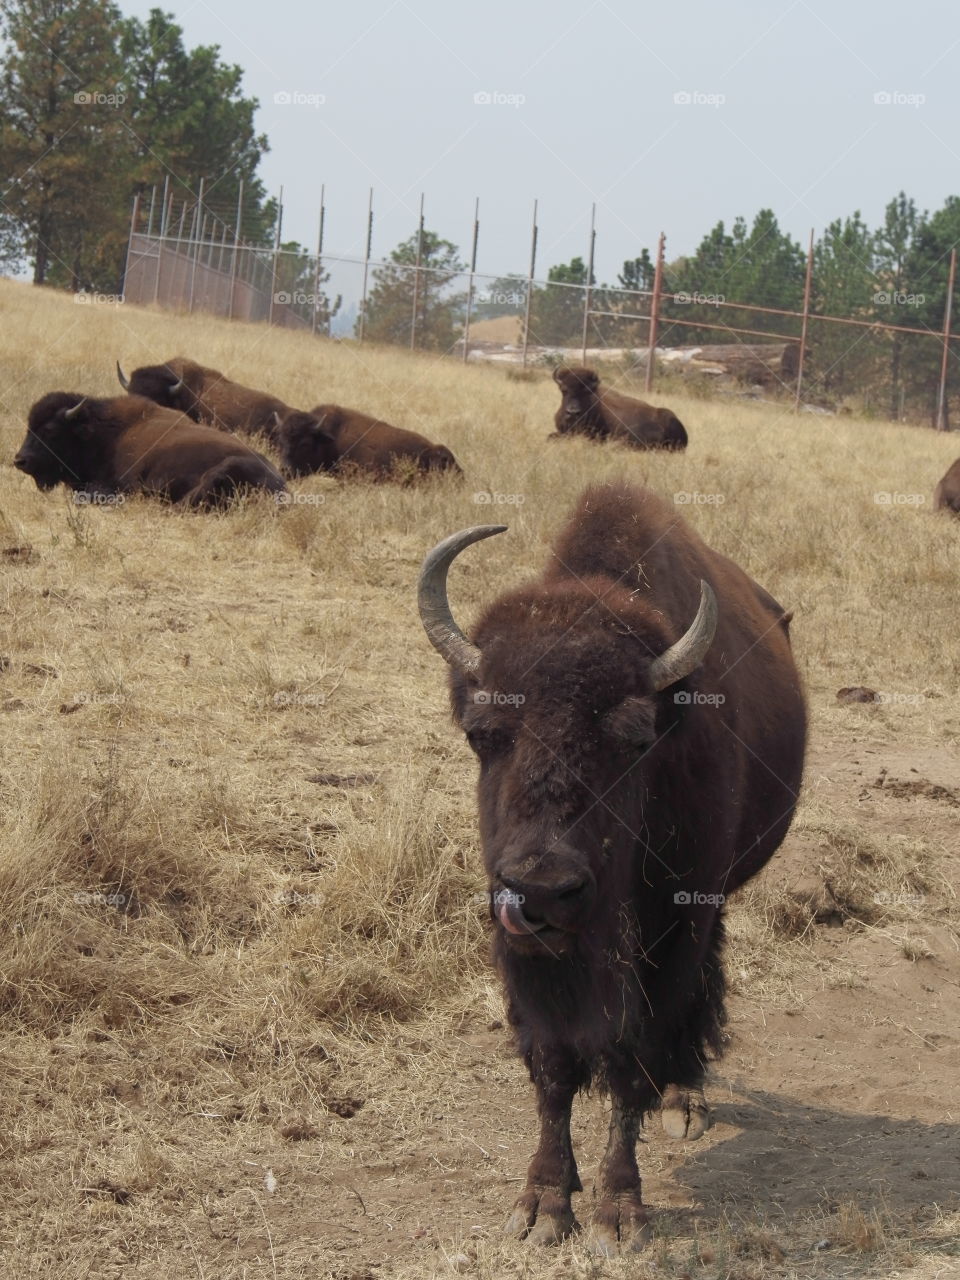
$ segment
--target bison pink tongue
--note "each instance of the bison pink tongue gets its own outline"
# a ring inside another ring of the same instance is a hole
[[[527,920],[519,904],[514,901],[506,900],[501,903],[499,913],[499,919],[504,929],[513,934],[519,934],[534,933],[545,927],[544,923],[535,923]]]

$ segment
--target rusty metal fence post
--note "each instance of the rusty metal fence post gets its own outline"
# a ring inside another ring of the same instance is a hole
[[[533,206],[533,216],[531,238],[531,252],[525,303],[524,326],[522,350],[522,367],[526,368],[528,355],[530,320],[534,278],[535,274],[538,234],[537,217],[538,202],[535,198]]]
[[[946,394],[953,295],[955,282],[957,253],[955,247],[951,251],[943,330],[943,347],[937,405],[936,426],[937,431],[944,431],[948,429],[948,419]]]
[[[416,350],[416,343],[418,320],[418,310],[420,291],[420,283],[424,233],[424,196],[421,192],[420,201],[416,255],[414,277],[409,350]]]
[[[594,203],[591,210],[590,234],[586,286],[584,297],[584,308],[582,329],[581,360],[582,364],[586,365],[586,358],[589,320],[592,295],[592,286],[594,270],[596,232],[595,227],[596,204]]]
[[[478,246],[479,222],[479,197],[476,197],[475,204],[470,271],[469,276],[463,338],[463,363],[467,362],[474,293]]]
[[[357,337],[360,343],[364,342],[368,285],[368,281],[372,241],[373,217],[373,187],[369,191],[365,250],[363,264],[362,289],[359,320]]]
[[[802,386],[806,356],[812,284],[814,253],[814,232],[811,228],[809,240],[805,279],[800,343],[794,409],[795,413],[800,411]]]
[[[653,286],[650,307],[647,364],[645,375],[645,392],[651,392],[653,385],[656,347],[658,335],[660,302],[662,287],[665,240],[665,233],[661,232],[659,236]]]

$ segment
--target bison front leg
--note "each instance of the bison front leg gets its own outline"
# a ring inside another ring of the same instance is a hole
[[[664,1091],[661,1104],[661,1114],[663,1129],[667,1136],[692,1141],[699,1139],[712,1125],[712,1117],[701,1088],[694,1087],[685,1089],[671,1083]]]
[[[571,1203],[571,1193],[582,1190],[573,1152],[570,1125],[573,1098],[585,1080],[582,1066],[574,1055],[561,1050],[533,1049],[529,1062],[531,1074],[537,1093],[540,1133],[538,1148],[529,1166],[525,1190],[518,1199],[504,1229],[505,1234],[517,1236],[533,1244],[555,1244],[567,1237],[577,1226]]]
[[[642,1123],[642,1112],[628,1106],[614,1095],[608,1142],[601,1166],[599,1178],[599,1196],[587,1238],[587,1245],[594,1252],[608,1256],[616,1255],[618,1250],[639,1251],[648,1243],[650,1236],[649,1220],[641,1198],[641,1181],[636,1159],[636,1145]]]

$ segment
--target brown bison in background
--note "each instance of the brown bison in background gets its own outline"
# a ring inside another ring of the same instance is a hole
[[[308,415],[299,415],[309,420],[289,419],[279,427],[277,443],[285,468],[290,475],[303,475],[318,471],[342,472],[354,468],[373,475],[378,479],[403,478],[409,471],[423,474],[450,471],[462,476],[462,471],[451,451],[442,445],[434,444],[418,433],[398,428],[357,411],[333,404],[315,406]]]
[[[143,397],[133,396],[97,400],[71,393],[52,392],[35,403],[29,413],[27,435],[13,462],[16,467],[33,478],[42,491],[63,483],[78,493],[99,496],[144,492],[192,507],[219,505],[242,489],[261,488],[274,493],[285,491],[284,481],[267,460],[240,440],[207,426],[199,426]]]
[[[276,444],[279,427],[286,420],[307,423],[309,416],[291,408],[278,398],[234,382],[218,371],[198,364],[184,357],[176,357],[163,365],[140,367],[127,379],[118,361],[117,372],[121,384],[130,394],[144,396],[165,407],[181,411],[196,422],[249,435],[262,435]]]
[[[644,1114],[662,1104],[667,1131],[703,1080],[708,1053],[720,1054],[724,1020],[724,899],[765,865],[788,832],[800,788],[807,725],[804,700],[780,605],[729,559],[708,547],[668,504],[649,491],[621,484],[587,489],[540,577],[510,590],[488,607],[466,638],[452,616],[445,591],[448,568],[459,552],[503,526],[475,527],[449,537],[426,557],[421,575],[420,610],[428,636],[450,666],[453,713],[479,760],[479,826],[489,889],[494,961],[504,983],[510,1022],[536,1088],[541,1140],[506,1230],[540,1244],[561,1240],[575,1228],[571,1194],[582,1189],[569,1134],[573,1097],[593,1082],[613,1095],[609,1140],[599,1173],[590,1242],[600,1253],[641,1246],[649,1233],[634,1149]]]
[[[935,509],[949,511],[960,516],[960,457],[951,466],[936,487],[934,495],[934,503]]]
[[[553,376],[562,393],[561,405],[555,416],[556,435],[581,434],[593,439],[619,441],[638,448],[679,450],[687,447],[688,437],[685,429],[670,409],[658,408],[608,389],[601,390],[599,377],[595,371],[582,367],[556,368]]]

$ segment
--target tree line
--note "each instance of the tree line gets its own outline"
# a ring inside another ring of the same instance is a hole
[[[886,207],[881,225],[871,230],[859,213],[831,222],[814,242],[806,377],[808,387],[836,401],[856,395],[867,408],[899,418],[908,413],[935,414],[942,345],[930,336],[943,333],[950,251],[960,243],[960,197],[951,196],[935,213],[921,212],[902,191]],[[803,310],[808,250],[780,228],[774,211],[763,208],[750,223],[738,216],[730,227],[718,221],[692,253],[664,262],[659,338],[661,345],[690,345],[800,338],[800,320],[794,317],[745,309],[752,306],[786,312]],[[581,257],[548,268],[546,282],[531,286],[523,275],[511,275],[477,285],[469,299],[473,321],[513,314],[528,325],[527,337],[534,346],[579,346],[583,333],[585,287],[591,288],[588,346],[645,346],[649,333],[649,294],[654,287],[655,255],[646,247],[624,263],[614,285],[598,283]],[[387,265],[375,271],[363,321],[366,338],[408,344],[416,292],[416,345],[439,351],[451,349],[462,332],[468,299],[458,246],[427,230],[396,247]],[[832,325],[819,318],[831,316],[862,321],[862,326]],[[954,308],[952,332],[960,334],[960,309]],[[881,332],[879,324],[898,326],[911,332]]]
[[[184,47],[183,32],[171,14],[153,8],[145,20],[124,17],[116,6],[103,0],[0,0],[0,34],[6,46],[0,77],[0,264],[15,270],[31,265],[34,283],[120,293],[132,198],[167,178],[172,195],[180,202],[194,200],[202,177],[209,183],[204,204],[233,218],[241,181],[244,192],[243,237],[253,243],[269,243],[277,212],[256,172],[269,143],[254,127],[257,99],[243,95],[241,67],[222,62],[218,46]]]

